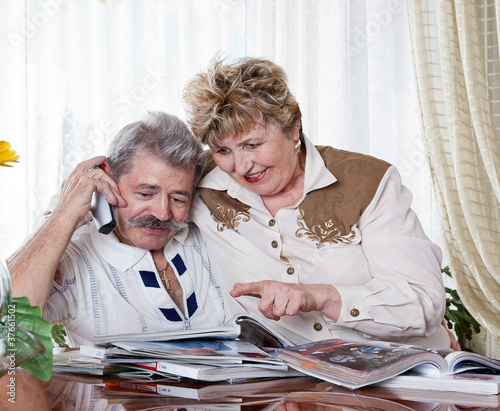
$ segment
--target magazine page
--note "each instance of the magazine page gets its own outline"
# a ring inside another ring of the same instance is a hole
[[[119,341],[170,341],[184,339],[202,338],[225,339],[234,339],[239,338],[250,342],[259,347],[287,347],[296,345],[276,330],[266,324],[265,320],[259,319],[248,313],[239,313],[223,325],[218,327],[190,329],[184,329],[168,331],[139,333],[119,334],[105,334],[95,336],[94,343],[98,345],[103,345]]]
[[[456,374],[466,372],[472,372],[496,374],[500,374],[500,361],[471,352],[459,351],[451,351],[446,354],[446,360],[450,367],[450,373]]]
[[[123,350],[136,356],[153,357],[167,359],[178,359],[188,361],[201,360],[213,363],[224,362],[265,362],[274,363],[278,361],[262,350],[249,342],[240,340],[223,340],[201,339],[195,339],[191,340],[185,340],[161,342],[146,341],[138,342],[127,341],[116,342],[112,345],[122,350],[116,351],[111,347],[107,349],[108,357],[114,354],[123,355]]]
[[[217,327],[190,329],[184,329],[169,331],[151,332],[128,334],[110,334],[96,335],[93,342],[97,345],[103,345],[115,342],[116,341],[167,341],[184,339],[199,338],[230,339],[236,339],[240,334],[240,329],[238,325],[233,323]]]
[[[239,338],[250,342],[259,347],[283,348],[295,346],[295,344],[276,330],[268,325],[264,320],[257,319],[253,315],[246,313],[242,313],[234,316],[233,323],[240,328],[240,333]]]
[[[418,349],[436,353],[445,359],[448,367],[442,369],[442,374],[474,373],[479,373],[500,374],[500,361],[476,353],[465,351],[457,351],[450,349],[437,349],[414,346],[407,346],[410,348],[418,350]],[[427,374],[425,367],[418,367],[416,371]],[[397,346],[402,346],[398,344]],[[390,343],[388,344],[395,345]]]

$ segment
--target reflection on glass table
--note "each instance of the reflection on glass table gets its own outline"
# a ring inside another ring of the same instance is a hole
[[[412,392],[372,387],[351,391],[311,377],[299,377],[265,380],[248,380],[237,383],[206,383],[191,381],[146,380],[140,381],[127,380],[116,377],[95,377],[61,374],[55,374],[49,382],[43,382],[21,372],[16,373],[16,406],[6,409],[47,411],[52,410],[81,411],[85,410],[128,411],[184,409],[223,410],[264,410],[268,411],[329,410],[333,411],[344,410],[416,411],[431,410],[493,410],[500,409],[499,396],[478,396],[471,394],[462,396],[458,393],[413,390]],[[0,386],[6,386],[8,379],[5,375],[0,381]],[[0,390],[1,404],[4,404],[4,393]]]

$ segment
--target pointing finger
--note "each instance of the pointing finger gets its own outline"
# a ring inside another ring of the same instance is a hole
[[[233,288],[230,292],[230,296],[237,297],[244,295],[260,298],[262,295],[262,287],[260,282],[252,282],[244,284],[238,283],[234,284]]]

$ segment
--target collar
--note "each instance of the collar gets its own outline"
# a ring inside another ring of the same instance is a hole
[[[304,194],[331,185],[337,181],[336,177],[328,170],[323,159],[317,149],[308,138],[304,135],[304,142],[306,149],[306,160],[304,186]],[[248,205],[253,206],[257,204],[262,204],[260,196],[249,190],[243,187],[232,179],[228,174],[224,172],[217,166],[204,177],[200,182],[198,187],[212,189],[220,191],[227,191],[228,195]]]
[[[337,178],[333,174],[326,166],[324,161],[320,153],[308,138],[304,134],[304,142],[306,149],[306,162],[304,184],[304,193],[307,194],[312,191],[328,186],[336,182]]]
[[[94,221],[90,221],[90,236],[96,250],[108,263],[123,272],[129,269],[138,263],[149,251],[147,250],[121,243],[117,237],[113,232],[107,235],[98,232]],[[174,246],[176,242],[185,245],[191,245],[195,243],[189,234],[189,228],[176,234],[165,246],[164,250]]]

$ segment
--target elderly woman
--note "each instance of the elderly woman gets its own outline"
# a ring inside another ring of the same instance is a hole
[[[384,161],[368,156],[327,147],[316,147],[303,133],[299,105],[289,90],[285,71],[270,61],[247,58],[229,64],[217,59],[207,72],[199,74],[187,84],[184,96],[193,133],[210,148],[214,164],[199,184],[199,199],[193,203],[192,216],[204,235],[219,283],[232,296],[229,301],[232,312],[245,311],[277,321],[271,325],[297,343],[338,337],[356,340],[377,339],[413,343],[437,347],[449,347],[451,341],[441,324],[445,307],[444,289],[440,269],[442,251],[425,236],[416,215],[410,208],[411,194],[402,184],[396,168]]]

